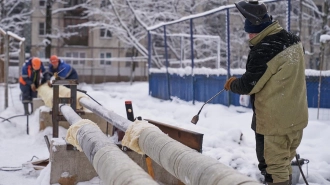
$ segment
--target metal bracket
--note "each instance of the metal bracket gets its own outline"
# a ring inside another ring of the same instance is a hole
[[[59,104],[70,104],[71,108],[74,110],[76,110],[76,106],[77,88],[78,83],[77,80],[61,80],[57,78],[58,79],[53,80],[52,84],[53,86],[53,102],[52,113],[53,133],[53,138],[58,138],[59,128],[59,121],[66,121],[62,114],[61,116],[60,113]],[[59,85],[67,85],[70,87],[71,93],[69,98],[67,98],[59,97]]]

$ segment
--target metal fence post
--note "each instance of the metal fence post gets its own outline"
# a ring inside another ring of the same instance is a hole
[[[165,53],[166,69],[167,77],[168,93],[169,99],[171,99],[170,84],[170,79],[168,70],[169,64],[168,58],[167,43],[166,27],[166,25],[164,25],[164,37]]]
[[[180,38],[180,66],[182,69],[182,61],[184,57],[184,49],[183,42],[184,44],[183,39],[184,39],[182,35]]]
[[[192,64],[191,65],[193,71],[194,65],[194,47],[193,43],[194,45],[193,32],[193,19],[190,19],[190,37],[191,51],[191,60]]]
[[[217,68],[219,69],[221,66],[221,39],[219,36],[217,43],[218,41],[217,46]]]
[[[195,104],[195,94],[194,75],[193,71],[194,69],[194,45],[193,30],[193,19],[190,19],[190,36],[191,52],[191,60],[192,64],[191,65],[192,69],[191,73],[192,79],[192,84],[193,94],[192,98],[193,100],[193,104]]]
[[[288,8],[287,13],[287,30],[290,31],[291,27],[291,23],[290,18],[291,20],[291,0],[287,0],[288,5],[287,8]]]
[[[227,77],[228,79],[231,75],[230,70],[230,57],[231,59],[230,54],[230,15],[229,8],[227,8],[226,11],[226,29],[227,45]],[[228,104],[229,106],[231,102],[230,101],[230,91],[228,91]]]
[[[149,75],[151,64],[152,50],[152,44],[151,46],[152,43],[150,30],[148,30],[148,73]]]
[[[5,109],[8,108],[8,83],[9,67],[9,36],[10,35],[6,34],[4,36],[4,44],[5,42],[4,49],[5,53],[4,68],[4,74],[5,90]]]
[[[226,35],[227,39],[226,37],[227,43],[227,76],[229,77],[231,76],[230,69],[230,57],[231,59],[230,54],[231,56],[230,49],[230,15],[229,8],[227,8],[226,11]]]

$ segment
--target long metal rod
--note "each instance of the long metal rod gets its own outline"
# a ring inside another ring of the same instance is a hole
[[[164,41],[165,55],[166,69],[167,81],[168,95],[168,99],[171,100],[171,96],[170,81],[170,77],[168,69],[170,66],[169,67],[168,54],[167,39],[166,30],[166,26],[164,26]]]
[[[287,30],[290,31],[291,31],[291,20],[290,22],[291,16],[291,0],[287,0],[287,5],[288,3],[287,10]]]
[[[149,30],[148,33],[148,75],[150,71],[149,71],[151,67],[151,63],[152,51],[152,38]]]
[[[9,37],[6,33],[6,35],[4,35],[5,41],[5,55],[4,68],[5,90],[5,109],[8,108],[8,81],[9,65]]]
[[[226,14],[226,29],[227,45],[227,79],[229,79],[231,75],[230,68],[231,63],[230,61],[231,57],[230,54],[231,56],[230,49],[230,14],[229,9],[227,9]],[[227,105],[229,106],[231,101],[230,102],[230,98],[231,94],[229,90],[228,93]]]

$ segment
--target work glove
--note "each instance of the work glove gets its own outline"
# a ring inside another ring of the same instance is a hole
[[[237,78],[235,77],[230,77],[226,82],[224,86],[224,88],[226,91],[230,90],[230,86],[232,82]]]
[[[35,84],[31,84],[31,89],[34,93],[36,91],[36,87]]]
[[[51,84],[50,80],[48,80],[47,83],[49,87],[52,87],[52,82]]]

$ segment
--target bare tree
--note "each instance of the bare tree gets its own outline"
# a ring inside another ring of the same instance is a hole
[[[10,31],[20,36],[24,36],[23,29],[24,31],[24,26],[26,26],[29,22],[30,24],[30,15],[32,11],[30,9],[29,5],[31,1],[32,0],[0,0],[0,28],[1,28],[6,31]],[[10,50],[15,52],[18,48],[18,44],[14,42],[10,42]],[[4,47],[0,45],[1,49]]]

